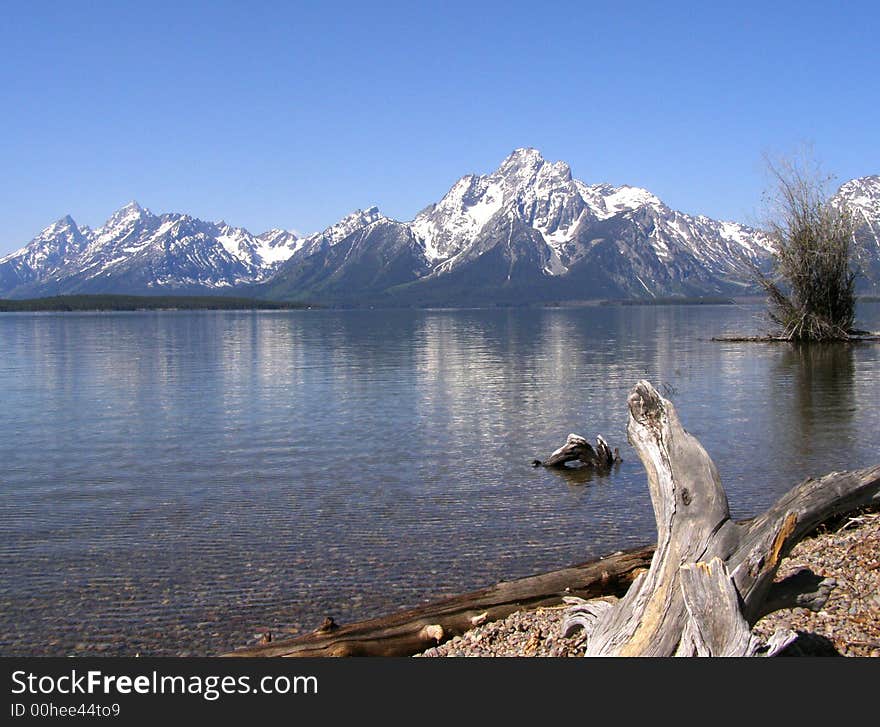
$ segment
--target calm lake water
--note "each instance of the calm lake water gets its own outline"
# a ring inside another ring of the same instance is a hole
[[[717,463],[735,517],[750,517],[805,477],[880,462],[880,344],[797,348],[781,344],[709,343],[711,335],[764,332],[760,306],[678,306],[524,310],[75,313],[0,315],[0,397],[4,423],[0,449],[0,654],[214,654],[248,643],[261,631],[312,630],[329,614],[343,623],[651,542],[656,536],[643,468],[626,442],[626,397],[637,380],[647,378],[675,403],[684,426],[699,438]],[[624,456],[621,467],[605,477],[533,469],[529,463],[558,447],[570,432],[603,437]],[[880,304],[861,305],[860,325],[880,330]]]

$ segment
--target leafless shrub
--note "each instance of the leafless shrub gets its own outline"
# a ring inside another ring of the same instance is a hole
[[[846,340],[852,331],[855,315],[855,285],[853,223],[852,216],[846,208],[831,201],[827,193],[830,178],[821,175],[814,163],[797,160],[767,163],[776,185],[771,196],[772,211],[766,232],[772,238],[775,248],[773,273],[768,275],[754,267],[755,277],[768,295],[768,316],[780,328],[779,335],[793,341],[823,341]]]

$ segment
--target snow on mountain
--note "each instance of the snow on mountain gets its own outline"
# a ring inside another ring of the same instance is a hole
[[[441,271],[453,269],[461,255],[496,217],[523,220],[543,234],[548,243],[557,246],[568,239],[566,232],[576,224],[586,206],[579,196],[568,165],[562,162],[551,164],[545,162],[538,151],[533,149],[518,149],[507,158],[494,173],[482,176],[469,175],[460,179],[440,201],[422,211],[410,224],[414,234],[422,241],[427,259],[432,263],[442,265]]]
[[[319,250],[334,246],[352,234],[378,221],[387,219],[375,205],[364,210],[356,210],[321,232],[310,235],[303,239],[295,250],[292,259],[301,259]]]
[[[136,202],[130,202],[112,214],[106,222],[95,230],[80,227],[68,216],[49,226],[24,247],[0,260],[0,295],[24,296],[71,292],[153,292],[162,289],[230,289],[238,285],[250,285],[266,281],[285,263],[333,246],[360,229],[385,219],[376,206],[363,210],[357,210],[321,232],[302,237],[291,231],[276,229],[257,235],[224,222],[207,222],[185,214],[171,213],[156,215]]]
[[[287,260],[302,247],[304,240],[291,231],[279,229],[273,229],[255,237],[257,243],[255,250],[257,256],[267,266],[274,267]]]
[[[835,197],[845,201],[865,219],[875,220],[880,214],[880,175],[870,175],[851,180],[841,185]]]
[[[872,175],[851,180],[843,184],[835,195],[834,200],[838,203],[845,203],[853,215],[853,221],[857,234],[861,234],[863,241],[870,241],[875,247],[880,247],[880,176]]]
[[[494,172],[483,176],[468,175],[459,180],[441,201],[423,210],[411,223],[412,231],[422,243],[434,276],[446,274],[486,251],[476,242],[502,220],[514,221],[537,232],[547,249],[540,257],[545,261],[540,272],[547,276],[565,276],[575,264],[589,256],[591,246],[599,239],[593,232],[610,229],[609,222],[631,226],[662,266],[685,256],[718,276],[743,276],[742,257],[754,261],[768,256],[769,242],[755,230],[734,222],[721,222],[673,211],[646,189],[625,185],[617,187],[607,184],[588,185],[573,178],[569,166],[563,162],[548,163],[536,149],[516,149]],[[669,294],[669,289],[642,281],[638,285],[652,294]]]
[[[15,261],[34,270],[42,269],[49,270],[57,269],[69,258],[81,252],[88,243],[90,232],[87,227],[81,230],[70,216],[65,216],[44,229],[26,246],[0,259],[0,264]]]
[[[223,288],[266,280],[302,243],[294,233],[277,229],[256,237],[244,229],[221,222],[205,222],[184,214],[155,215],[135,202],[130,202],[115,212],[98,229],[79,228],[69,216],[48,227],[23,248],[0,260],[0,294],[17,296],[64,292],[148,292],[164,286],[183,289]]]
[[[95,231],[92,242],[78,263],[94,270],[98,274],[109,267],[128,263],[136,256],[155,258],[157,253],[164,252],[167,257],[194,255],[200,256],[205,268],[213,270],[207,285],[227,285],[243,280],[257,280],[266,276],[281,262],[290,257],[299,241],[294,233],[277,229],[256,237],[243,228],[231,226],[225,222],[206,222],[184,214],[166,214],[157,216],[133,202],[116,211],[106,223]],[[233,273],[237,279],[226,281],[227,273]]]
[[[68,261],[79,255],[86,247],[92,234],[88,228],[79,228],[70,216],[65,216],[44,229],[26,246],[0,259],[0,294],[25,286],[37,283],[42,277],[61,271]]]
[[[318,235],[281,266],[266,286],[269,296],[352,302],[371,296],[380,304],[387,301],[450,304],[607,297],[730,294],[743,291],[750,285],[744,261],[759,262],[769,257],[769,242],[758,232],[738,223],[695,217],[671,209],[649,191],[634,186],[590,185],[575,179],[565,162],[547,162],[536,149],[521,148],[509,155],[494,172],[484,175],[469,174],[456,181],[442,199],[424,209],[409,223],[374,217],[356,218],[356,231],[349,234],[345,224],[339,235]]]
[[[876,293],[880,292],[880,175],[870,175],[851,180],[843,184],[833,198],[836,204],[845,204],[852,215],[857,256],[861,264],[861,274],[857,280],[857,289]]]

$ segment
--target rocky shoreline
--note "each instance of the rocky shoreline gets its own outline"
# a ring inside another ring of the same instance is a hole
[[[854,515],[823,527],[812,536],[801,541],[781,563],[777,578],[783,578],[804,566],[822,576],[835,579],[836,585],[823,609],[815,613],[803,608],[787,609],[766,616],[755,625],[754,632],[764,639],[780,628],[788,628],[798,633],[798,638],[784,653],[791,656],[827,656],[880,657],[880,513],[876,509]],[[432,657],[564,657],[584,655],[585,640],[580,631],[567,638],[560,635],[565,606],[515,612],[505,619],[477,627],[417,656]]]

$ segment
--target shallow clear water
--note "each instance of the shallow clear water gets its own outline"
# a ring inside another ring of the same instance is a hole
[[[784,344],[711,344],[712,335],[763,331],[760,306],[681,306],[519,310],[417,311],[174,312],[95,314],[5,314],[0,317],[0,395],[5,429],[0,442],[0,654],[211,654],[241,646],[262,630],[312,630],[329,614],[344,623],[507,579],[555,568],[651,541],[655,534],[643,469],[626,442],[626,395],[639,378],[647,378],[675,403],[684,426],[701,440],[718,465],[735,518],[755,514],[804,477],[880,462],[880,345],[792,347]],[[532,469],[529,462],[559,447],[569,432],[602,436],[625,457],[621,467],[606,477]],[[880,329],[880,304],[864,304],[858,317],[861,326]]]

